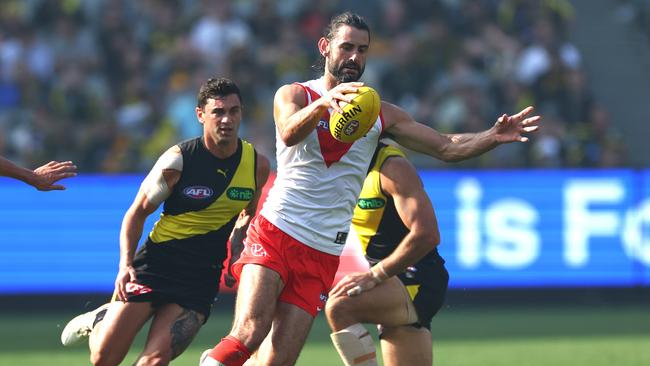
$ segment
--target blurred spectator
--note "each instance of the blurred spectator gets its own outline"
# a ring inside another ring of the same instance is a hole
[[[230,53],[235,49],[249,46],[251,41],[251,32],[249,27],[245,21],[233,14],[230,0],[202,0],[200,10],[201,16],[193,27],[190,34],[191,43],[196,50],[202,55],[203,61],[219,70],[223,69]]]
[[[569,0],[377,0],[314,2],[303,0],[278,1],[264,0],[144,0],[138,1],[116,0],[6,0],[0,2],[0,153],[25,166],[33,166],[45,157],[75,160],[81,171],[114,172],[143,172],[170,142],[199,135],[200,125],[186,107],[194,103],[197,81],[216,74],[235,79],[240,86],[249,119],[242,124],[242,135],[256,144],[262,153],[273,156],[275,128],[272,119],[272,95],[280,84],[312,77],[294,73],[317,61],[318,51],[312,46],[332,14],[348,8],[365,16],[374,31],[371,37],[373,61],[367,65],[364,79],[377,88],[384,99],[401,105],[420,120],[448,133],[481,130],[500,113],[517,111],[532,103],[546,116],[543,129],[533,143],[494,152],[455,167],[497,168],[528,167],[621,166],[626,164],[621,138],[614,130],[606,110],[595,99],[577,47],[567,41],[566,31],[575,14]],[[620,0],[622,14],[649,30],[650,8],[640,0]],[[440,166],[434,159],[414,159],[421,166]]]

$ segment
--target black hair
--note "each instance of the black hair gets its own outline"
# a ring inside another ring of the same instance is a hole
[[[236,94],[241,102],[242,100],[240,91],[237,85],[232,80],[225,78],[210,78],[200,87],[197,99],[197,107],[202,109],[210,98],[214,99],[232,94]]]
[[[350,26],[360,30],[366,30],[370,38],[370,29],[364,18],[358,14],[347,11],[346,12],[336,15],[332,18],[322,34],[323,37],[330,41],[334,38],[334,36],[340,27],[344,25]],[[321,55],[314,66],[311,67],[318,72],[323,72],[325,65],[325,57]]]

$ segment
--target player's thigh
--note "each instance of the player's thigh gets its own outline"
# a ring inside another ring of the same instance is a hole
[[[235,310],[235,317],[233,323],[233,329],[231,333],[247,345],[253,345],[255,349],[269,330],[274,314],[277,300],[282,289],[283,284],[278,273],[270,269],[260,265],[254,264],[245,264],[242,269],[237,294]]]
[[[157,308],[149,330],[145,346],[140,358],[144,358],[159,359],[168,362],[182,353],[190,344],[200,329],[204,322],[204,315],[192,310],[184,308],[177,304],[166,304]]]
[[[150,302],[125,302],[117,301],[111,303],[102,321],[98,323],[92,333],[89,342],[92,359],[118,359],[117,364],[125,356],[138,332],[154,312]]]
[[[406,289],[400,280],[396,277],[392,277],[376,287],[370,290],[355,296],[350,296],[344,295],[330,298],[327,303],[327,313],[328,317],[343,317],[347,319],[353,319],[357,322],[363,323],[384,324],[390,326],[410,324],[417,321],[417,314]]]
[[[418,328],[411,326],[399,326],[397,327],[383,327],[381,337],[381,349],[384,366],[400,366],[404,365],[417,366],[432,366],[432,340],[430,331],[424,327]]]
[[[261,366],[277,366],[294,365],[304,345],[314,320],[312,316],[304,310],[295,305],[283,302],[279,302],[274,316],[272,328],[255,355],[255,363],[252,365]]]

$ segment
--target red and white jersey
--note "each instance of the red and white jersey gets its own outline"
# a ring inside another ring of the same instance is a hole
[[[286,146],[276,131],[276,145],[277,175],[273,186],[270,190],[261,212],[264,217],[280,229],[299,241],[317,250],[334,255],[341,255],[349,229],[354,208],[380,135],[383,129],[381,113],[372,127],[365,136],[351,143],[344,143],[334,139],[330,133],[328,124],[331,109],[322,116],[316,129],[309,134],[302,142],[290,147]],[[308,104],[319,98],[326,91],[323,79],[317,79],[298,84],[305,88]]]

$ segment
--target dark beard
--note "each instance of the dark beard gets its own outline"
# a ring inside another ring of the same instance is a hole
[[[358,74],[350,73],[345,73],[341,71],[347,66],[352,66],[352,64],[344,64],[337,68],[330,64],[329,71],[338,81],[342,83],[358,81],[363,73],[364,68],[357,68]],[[356,64],[353,66],[358,67]]]

